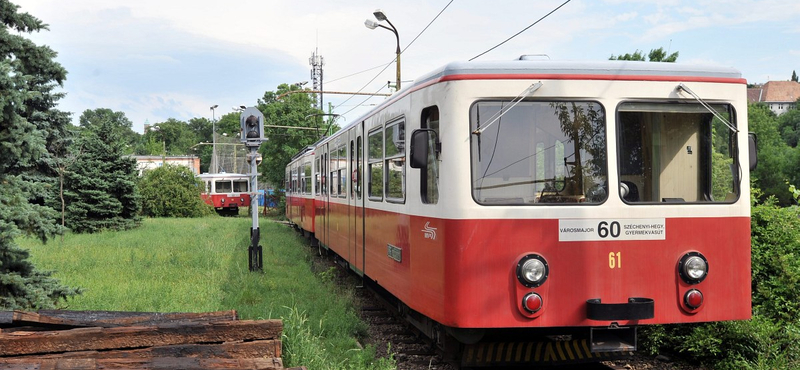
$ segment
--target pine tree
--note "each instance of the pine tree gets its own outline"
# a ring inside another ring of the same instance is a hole
[[[59,139],[68,136],[69,114],[55,109],[56,103],[64,94],[53,93],[54,88],[61,85],[66,77],[66,70],[54,60],[56,53],[47,46],[38,46],[21,35],[48,29],[46,25],[31,15],[17,12],[19,7],[6,0],[0,0],[0,20],[4,24],[0,28],[0,310],[54,308],[60,300],[78,294],[79,290],[63,286],[47,272],[37,270],[28,259],[29,254],[14,243],[15,238],[24,235],[34,235],[43,241],[61,230],[54,221],[57,216],[56,211],[43,205],[45,201],[43,194],[49,194],[48,188],[54,184],[50,162],[54,156],[48,149],[58,148]]]
[[[126,142],[118,120],[95,114],[87,109],[81,117],[82,128],[74,146],[81,148],[81,154],[69,167],[64,176],[64,196],[66,200],[66,226],[75,233],[95,232],[107,229],[112,230],[124,230],[138,226],[141,220],[139,195],[136,187],[137,171],[135,159],[124,155]],[[84,119],[86,116],[100,117],[89,122]]]
[[[797,76],[796,71],[793,70],[792,74],[791,81],[798,82],[798,74]]]

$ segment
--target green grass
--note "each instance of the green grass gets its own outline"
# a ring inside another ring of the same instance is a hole
[[[247,251],[251,221],[248,217],[233,218],[207,217],[188,219],[146,219],[141,227],[134,230],[91,234],[67,234],[62,241],[56,238],[44,245],[33,239],[17,240],[24,247],[30,249],[31,259],[39,269],[57,271],[54,275],[65,285],[84,288],[84,293],[64,303],[63,308],[74,310],[109,310],[163,312],[198,312],[236,309],[242,319],[284,319],[284,366],[306,366],[310,369],[394,369],[393,361],[374,358],[374,348],[362,349],[357,341],[365,335],[366,325],[360,321],[352,302],[353,289],[337,286],[326,277],[327,271],[315,273],[311,265],[313,249],[290,228],[262,218],[260,223],[264,270],[260,272],[249,272]]]

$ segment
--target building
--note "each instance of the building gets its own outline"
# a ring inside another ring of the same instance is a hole
[[[147,155],[135,156],[130,156],[136,159],[139,176],[141,176],[145,170],[157,168],[163,166],[165,163],[168,164],[185,166],[191,169],[195,175],[200,174],[200,158],[192,155],[186,156],[169,156]]]
[[[747,94],[749,103],[764,103],[777,115],[784,113],[793,107],[800,98],[800,83],[792,81],[770,81],[762,85],[758,85],[752,88],[748,88]]]

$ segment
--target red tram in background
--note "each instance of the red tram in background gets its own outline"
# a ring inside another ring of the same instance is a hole
[[[529,362],[549,363],[597,358],[601,352],[615,353],[636,350],[636,327],[643,325],[749,319],[751,314],[749,172],[755,165],[755,141],[747,132],[746,82],[738,71],[725,67],[619,61],[588,62],[520,61],[452,63],[425,75],[340,131],[301,151],[286,168],[287,217],[343,260],[367,282],[387,292],[410,321],[445,348],[461,347],[465,366]]]
[[[238,215],[240,206],[249,207],[251,203],[249,184],[249,176],[245,174],[223,173],[210,174],[206,173],[197,176],[199,179],[205,183],[205,190],[201,194],[202,199],[208,204],[213,206],[218,214],[225,216],[229,216]]]

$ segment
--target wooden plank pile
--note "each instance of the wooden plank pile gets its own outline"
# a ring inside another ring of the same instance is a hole
[[[0,313],[0,369],[232,369],[283,369],[281,357],[281,344],[282,322],[278,320],[238,320],[235,310],[204,313],[161,313],[86,311],[41,311],[37,312],[7,311]]]

